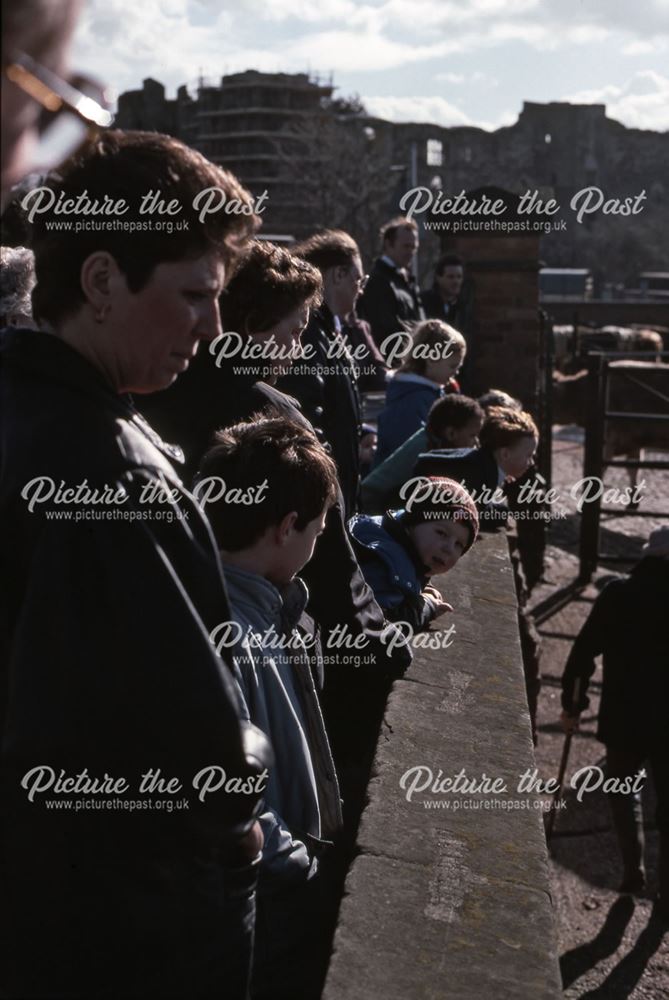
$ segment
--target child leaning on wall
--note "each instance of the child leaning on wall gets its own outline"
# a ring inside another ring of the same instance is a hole
[[[435,450],[421,454],[414,469],[414,476],[445,475],[461,483],[475,498],[480,512],[488,522],[498,522],[494,515],[493,498],[499,489],[502,500],[501,486],[524,475],[532,463],[538,444],[538,432],[535,422],[528,412],[502,407],[492,407],[487,412],[479,437],[479,447],[473,448]]]
[[[531,467],[538,442],[538,430],[530,414],[515,407],[489,407],[479,438],[480,448],[428,452],[421,456],[414,470],[415,476],[447,475],[462,483],[477,499],[482,528],[495,529],[507,522],[508,509],[497,502],[495,491],[499,492],[500,498],[518,480],[522,479]],[[518,555],[511,543],[511,533],[507,531],[518,606],[518,620],[526,688],[533,741],[537,742],[536,714],[540,687],[540,641],[532,617],[525,608],[526,594]],[[525,510],[517,497],[514,509],[522,518]]]
[[[394,452],[372,470],[362,482],[362,498],[363,510],[367,513],[378,513],[392,506],[401,506],[398,496],[403,483],[410,479],[415,464],[421,453],[433,448],[470,448],[478,445],[478,436],[484,420],[484,413],[477,401],[466,396],[454,393],[438,398],[429,411],[426,425],[418,430]]]
[[[407,622],[415,631],[428,628],[434,619],[452,608],[430,582],[432,577],[448,572],[471,547],[477,536],[479,521],[476,506],[467,492],[454,481],[440,476],[427,480],[421,494],[413,496],[404,509],[389,512],[381,516],[358,515],[351,519],[349,526],[362,572],[389,620]]]

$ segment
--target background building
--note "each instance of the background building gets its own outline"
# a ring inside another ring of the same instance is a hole
[[[476,127],[445,127],[424,123],[395,123],[369,116],[358,99],[334,98],[333,80],[305,74],[246,72],[223,76],[218,84],[201,79],[194,90],[181,86],[175,99],[167,99],[162,85],[149,77],[140,90],[125,92],[119,98],[117,124],[123,128],[157,129],[177,136],[216,162],[233,171],[256,196],[268,191],[263,231],[299,237],[320,227],[344,227],[353,233],[368,258],[376,252],[379,224],[397,212],[400,196],[416,185],[452,193],[495,185],[520,195],[529,188],[558,200],[569,223],[566,232],[553,232],[541,238],[541,256],[550,267],[591,269],[596,296],[605,283],[638,287],[639,272],[666,271],[669,194],[666,165],[669,160],[669,134],[628,128],[606,116],[606,106],[525,102],[516,124],[490,132]],[[630,218],[598,214],[578,224],[567,206],[576,191],[594,184],[608,197],[624,198],[646,190],[643,212]],[[419,265],[425,281],[441,248],[443,232],[424,232]]]

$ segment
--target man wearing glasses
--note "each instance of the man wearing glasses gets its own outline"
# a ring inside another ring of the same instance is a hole
[[[112,117],[107,108],[103,93],[98,86],[81,78],[63,79],[67,53],[80,8],[79,0],[7,0],[2,7],[3,42],[2,47],[2,139],[1,182],[3,205],[12,187],[28,172],[44,172],[56,166],[74,152],[90,135],[111,124]]]

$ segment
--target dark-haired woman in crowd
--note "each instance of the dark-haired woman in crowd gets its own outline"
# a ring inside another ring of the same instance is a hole
[[[287,372],[299,354],[300,335],[308,321],[311,306],[320,301],[322,283],[319,271],[306,261],[269,242],[255,241],[220,300],[224,334],[197,355],[189,371],[169,390],[141,400],[144,413],[165,438],[183,446],[189,470],[194,474],[216,431],[260,414],[281,414],[314,431],[296,400],[274,387],[277,378]],[[350,544],[343,519],[341,496],[330,512],[313,557],[302,574],[310,589],[310,612],[326,634],[334,626],[347,625],[353,634],[365,633],[385,657],[385,647],[379,647],[377,640],[384,626],[384,617],[362,576]],[[398,649],[394,654],[399,665],[406,665],[406,654]],[[265,357],[248,357],[254,352]]]
[[[258,225],[251,197],[234,178],[173,138],[150,133],[108,132],[71,161],[51,183],[55,201],[127,205],[119,224],[55,225],[53,212],[34,216],[35,282],[32,298],[37,329],[9,328],[0,333],[0,520],[0,559],[7,568],[0,587],[0,692],[3,754],[0,882],[3,995],[18,997],[246,997],[253,929],[255,872],[263,839],[252,810],[258,797],[220,794],[202,800],[193,790],[197,774],[215,762],[232,775],[257,774],[269,762],[257,737],[251,764],[230,670],[209,641],[209,632],[229,610],[218,553],[208,523],[172,465],[173,453],[135,410],[130,395],[162,390],[185,372],[200,340],[211,341],[221,332],[218,300],[228,275]],[[183,225],[168,237],[142,219],[138,206],[152,187],[180,205]],[[210,186],[245,205],[247,214],[198,216],[192,202]],[[150,772],[179,785],[182,811],[144,782]],[[43,793],[47,787],[65,808],[48,812]]]

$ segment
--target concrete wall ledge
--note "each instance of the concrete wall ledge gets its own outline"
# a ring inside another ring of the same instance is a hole
[[[484,536],[458,567],[436,583],[456,610],[438,621],[442,631],[455,623],[449,649],[420,649],[408,674],[392,688],[381,733],[369,795],[358,838],[360,852],[349,875],[323,1000],[482,1000],[491,996],[499,1000],[552,1000],[562,995],[541,810],[530,807],[536,796],[517,792],[518,779],[534,762],[517,627],[517,606],[504,533]],[[500,795],[416,792],[408,802],[399,781],[408,769],[421,766],[453,777],[464,767],[467,778],[503,778],[509,791]],[[426,807],[426,799],[444,803],[508,799],[511,808]],[[528,801],[530,808],[511,807],[510,800]]]

